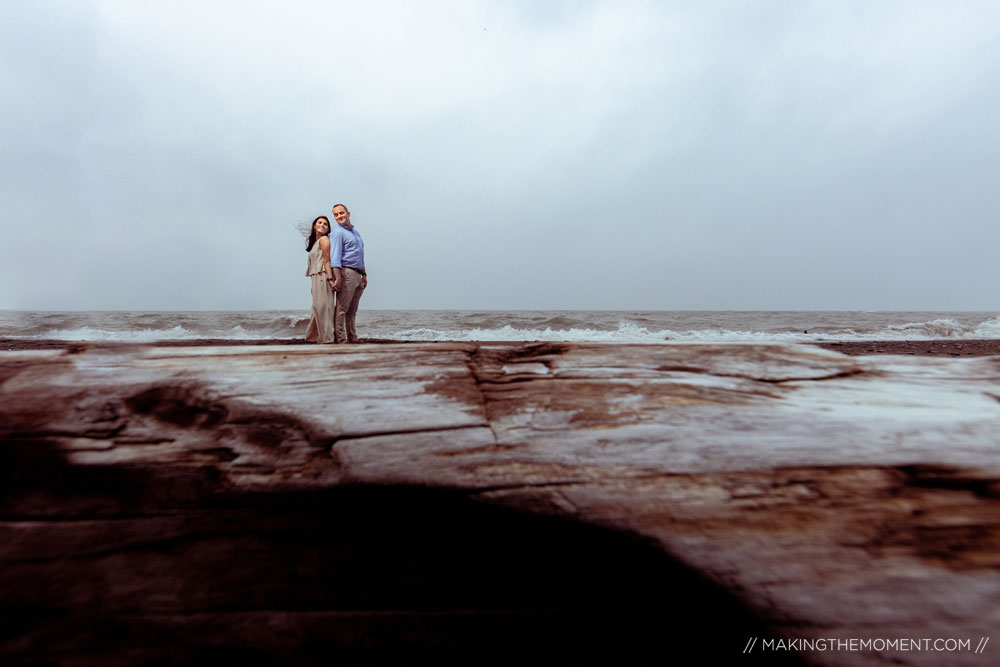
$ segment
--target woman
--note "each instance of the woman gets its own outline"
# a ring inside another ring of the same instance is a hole
[[[333,275],[330,263],[330,244],[329,233],[331,229],[328,217],[320,216],[313,221],[305,249],[309,252],[306,276],[312,278],[312,305],[311,316],[306,335],[306,342],[335,343],[334,328],[335,296],[333,289]]]

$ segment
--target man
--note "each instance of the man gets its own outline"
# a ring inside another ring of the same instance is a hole
[[[364,260],[364,245],[360,235],[351,223],[351,213],[344,204],[335,204],[331,210],[337,224],[330,234],[330,262],[334,275],[333,290],[337,292],[334,325],[335,343],[359,343],[355,328],[355,318],[361,296],[367,285],[367,276]]]

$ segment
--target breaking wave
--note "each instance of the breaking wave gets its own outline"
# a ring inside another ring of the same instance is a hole
[[[976,325],[963,325],[952,319],[937,319],[929,321],[887,326],[873,330],[848,328],[844,329],[822,329],[814,332],[737,330],[721,328],[683,330],[646,328],[628,320],[620,321],[617,329],[573,328],[568,329],[538,328],[519,328],[509,325],[497,328],[476,328],[460,330],[417,328],[397,331],[390,337],[411,341],[524,341],[636,343],[691,342],[791,342],[899,340],[968,339],[1000,339],[1000,316]]]
[[[1000,317],[992,313],[842,313],[708,311],[620,313],[605,311],[502,311],[479,313],[455,311],[369,311],[359,315],[358,330],[365,338],[408,341],[529,341],[655,344],[669,342],[759,342],[878,341],[949,339],[1000,339]],[[0,311],[0,338],[87,341],[147,342],[202,339],[241,340],[303,340],[310,317],[301,311],[273,311],[161,313],[122,312],[40,313]]]

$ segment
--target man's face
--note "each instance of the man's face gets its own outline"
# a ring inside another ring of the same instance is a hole
[[[337,223],[342,226],[350,226],[350,213],[345,207],[338,205],[333,208],[332,213]]]

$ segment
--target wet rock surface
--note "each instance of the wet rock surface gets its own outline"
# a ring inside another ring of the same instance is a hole
[[[944,340],[905,340],[883,341],[853,341],[818,343],[821,347],[849,355],[868,355],[881,354],[935,356],[987,356],[1000,355],[1000,339],[946,339]]]
[[[662,664],[686,650],[706,659],[829,664],[982,664],[996,657],[996,637],[980,655],[973,649],[1000,624],[1000,360],[846,356],[811,346],[763,345],[389,344],[383,345],[156,348],[88,345],[66,349],[10,352],[0,355],[0,651],[3,662],[97,664],[230,658],[356,664],[422,662],[500,664],[529,655],[596,663]],[[761,651],[762,638],[812,640],[947,638],[972,641],[969,651]]]

